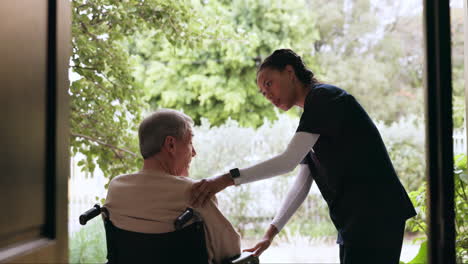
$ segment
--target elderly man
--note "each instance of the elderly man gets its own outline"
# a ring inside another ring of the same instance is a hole
[[[189,191],[194,181],[188,177],[190,163],[196,152],[192,144],[192,119],[183,113],[174,110],[164,109],[153,113],[143,120],[139,128],[140,152],[144,159],[143,168],[137,172],[116,177],[110,182],[105,207],[109,210],[111,222],[117,227],[129,231],[144,233],[165,233],[174,231],[174,221],[189,205]],[[208,256],[210,263],[220,263],[223,259],[240,254],[240,237],[229,222],[217,208],[216,199],[212,199],[205,207],[196,209],[200,214],[205,223],[205,234]],[[181,254],[183,254],[183,241],[181,241]]]

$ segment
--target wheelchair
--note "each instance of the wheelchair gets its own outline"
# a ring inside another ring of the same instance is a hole
[[[183,264],[208,264],[208,258],[204,230],[204,223],[197,216],[193,209],[187,208],[174,222],[175,231],[166,233],[152,234],[134,232],[121,229],[115,226],[110,220],[109,210],[96,204],[92,208],[80,215],[79,219],[80,225],[85,225],[90,220],[101,214],[104,224],[106,237],[107,251],[107,264],[134,263]],[[222,264],[259,264],[259,258],[248,252],[243,252],[240,255],[224,260]],[[186,225],[191,219],[196,219],[193,223]]]

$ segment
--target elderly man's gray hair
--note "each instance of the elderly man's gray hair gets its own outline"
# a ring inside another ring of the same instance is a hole
[[[170,109],[160,109],[147,116],[141,123],[139,127],[139,142],[141,155],[146,159],[161,151],[163,145],[167,136],[172,136],[178,139],[183,139],[193,124],[193,120],[188,116],[181,112]]]

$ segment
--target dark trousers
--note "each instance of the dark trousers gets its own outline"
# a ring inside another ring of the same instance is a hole
[[[396,226],[393,232],[386,232],[389,236],[385,235],[382,237],[378,237],[378,240],[372,245],[367,244],[365,245],[361,245],[354,243],[351,245],[340,245],[340,264],[373,264],[377,263],[382,264],[398,264],[399,262],[404,233],[405,223],[403,223]],[[380,234],[378,230],[375,230],[376,234]]]

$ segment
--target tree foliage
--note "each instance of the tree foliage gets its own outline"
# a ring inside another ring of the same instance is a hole
[[[108,177],[136,169],[140,162],[135,132],[143,113],[162,107],[181,109],[195,119],[197,125],[206,117],[212,126],[219,126],[230,118],[239,122],[241,126],[259,127],[266,120],[276,119],[277,112],[270,103],[259,95],[255,83],[256,65],[277,48],[291,48],[300,54],[321,81],[340,86],[355,95],[373,118],[389,124],[411,114],[422,116],[423,96],[423,45],[421,12],[410,12],[400,7],[401,1],[380,1],[378,5],[369,0],[260,1],[250,0],[223,1],[105,0],[73,0],[73,54],[70,63],[73,80],[70,87],[71,105],[71,139],[72,153],[82,152],[87,158],[79,163],[85,170],[92,171],[98,165]],[[463,122],[463,61],[459,55],[463,48],[461,19],[453,21],[455,124],[460,127]]]
[[[243,126],[260,126],[266,117],[271,120],[277,117],[271,104],[258,95],[256,84],[256,68],[261,61],[275,49],[283,47],[292,48],[300,54],[310,54],[312,49],[311,43],[319,38],[315,25],[314,13],[304,7],[307,2],[292,0],[277,2],[273,6],[270,1],[241,0],[237,1],[209,1],[201,6],[206,17],[217,17],[209,29],[220,28],[227,32],[232,32],[233,37],[226,38],[220,33],[217,38],[205,38],[197,49],[184,46],[172,48],[171,43],[153,37],[151,32],[145,32],[129,42],[130,51],[139,61],[135,76],[149,97],[152,108],[166,107],[182,109],[199,124],[202,117],[207,118],[212,125],[220,125],[229,118],[239,121]],[[306,60],[313,66],[312,56],[305,56]]]
[[[142,112],[147,108],[144,91],[136,83],[133,74],[135,64],[124,44],[126,39],[131,38],[139,32],[152,30],[157,37],[178,45],[191,45],[198,43],[204,29],[208,23],[200,19],[190,8],[186,1],[141,0],[73,0],[72,44],[73,52],[70,63],[72,80],[69,92],[71,97],[71,145],[72,153],[82,152],[87,158],[79,163],[84,169],[92,172],[97,164],[109,176],[114,176],[137,168],[139,160],[138,150],[134,131],[140,121]]]
[[[335,84],[350,92],[360,101],[371,116],[375,119],[390,123],[410,114],[423,115],[422,61],[423,55],[422,21],[419,13],[413,14],[405,10],[401,6],[402,1],[381,1],[375,2],[367,0],[339,1],[318,0],[312,2],[313,9],[318,13],[320,40],[314,43],[316,56],[321,66],[319,77],[322,81]]]
[[[459,154],[454,159],[454,203],[455,221],[456,243],[456,263],[467,263],[468,259],[468,224],[466,220],[468,216],[468,177],[467,156],[464,154]],[[426,185],[422,185],[419,189],[410,193],[410,197],[417,211],[417,216],[408,220],[408,226],[413,231],[424,232],[426,236],[418,239],[426,240],[429,234],[429,230],[427,224],[427,190]],[[420,250],[424,253],[420,258],[426,258],[426,248],[422,246]]]

